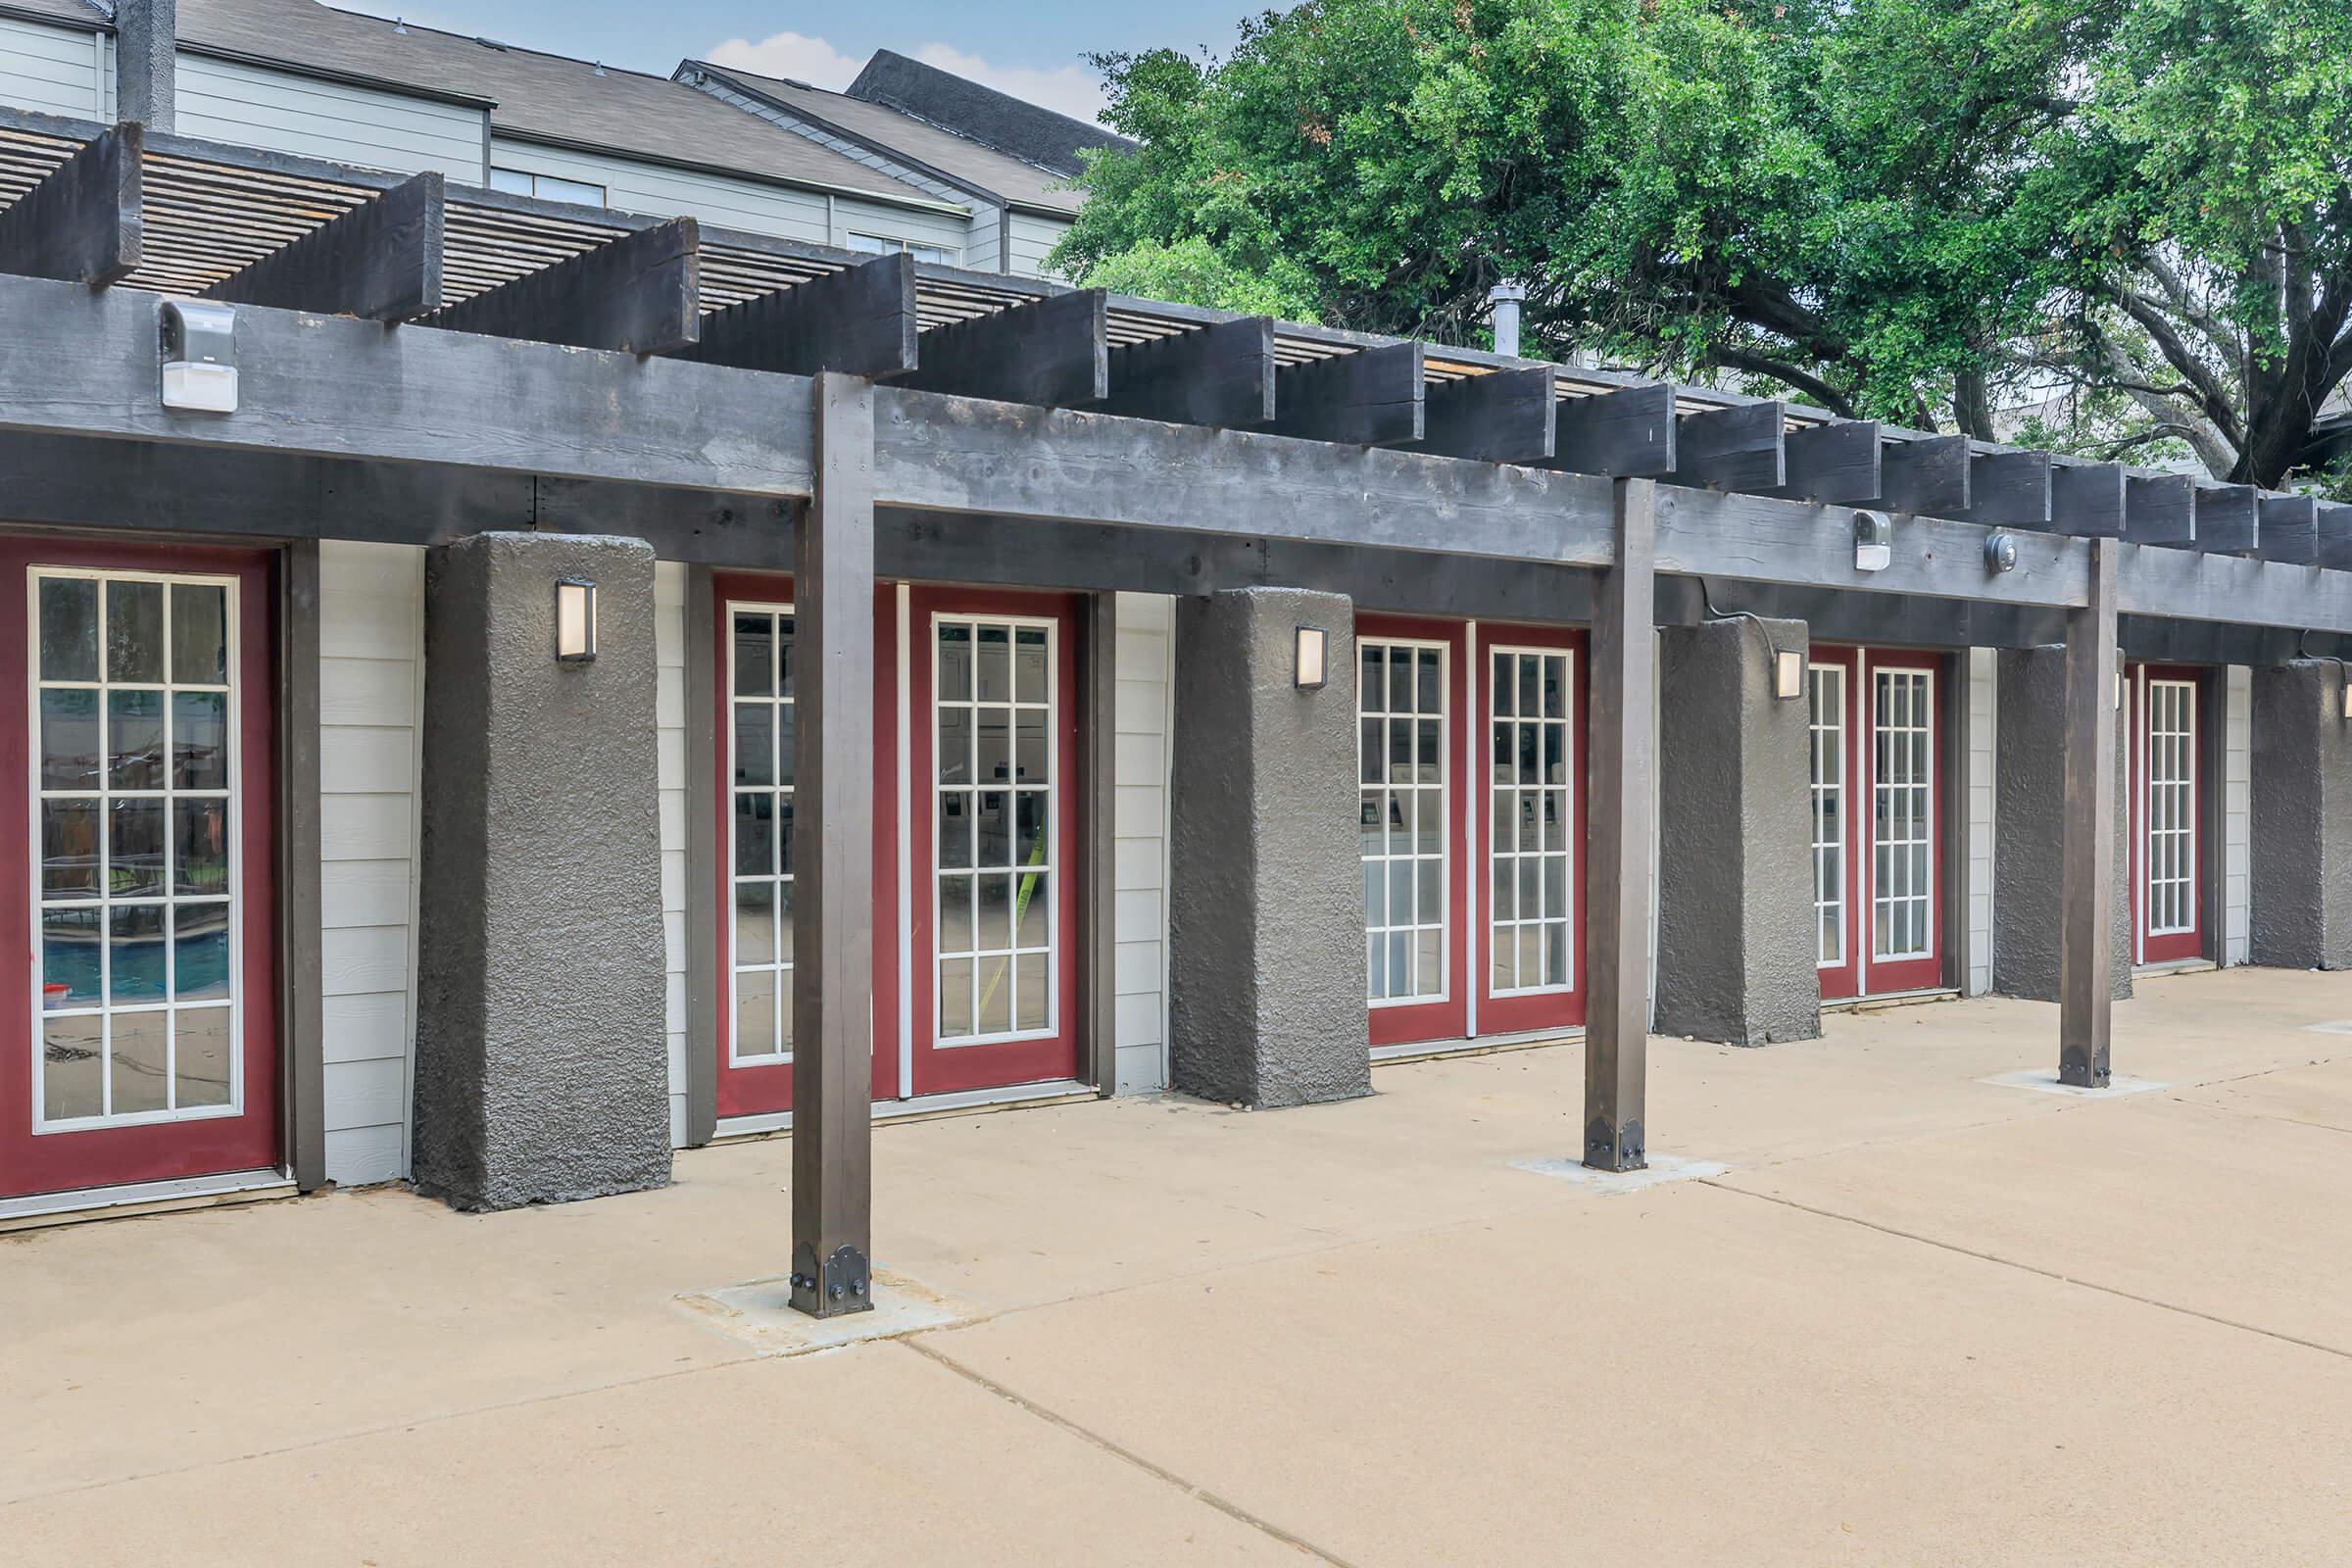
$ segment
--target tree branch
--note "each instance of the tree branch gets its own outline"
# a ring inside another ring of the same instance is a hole
[[[2136,293],[2127,289],[2119,292],[2117,301],[2148,336],[2170,365],[2197,391],[2201,412],[2233,448],[2243,449],[2245,430],[2227,392],[2208,368],[2188,348],[2160,311]]]
[[[1703,363],[1707,365],[1771,377],[1810,396],[1824,408],[1842,417],[1855,417],[1855,412],[1849,398],[1823,379],[1796,367],[1732,346],[1715,346],[1706,352]]]

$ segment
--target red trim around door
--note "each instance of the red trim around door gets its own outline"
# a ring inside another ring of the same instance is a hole
[[[2136,963],[2159,964],[2193,960],[2203,956],[2204,880],[2209,862],[2205,832],[2207,793],[2212,787],[2204,728],[2209,714],[2206,672],[2194,666],[2134,664],[2128,671],[2132,713],[2129,746],[2130,897]],[[2189,857],[2188,930],[2151,934],[2148,887],[2151,839],[2149,815],[2153,708],[2150,699],[2151,682],[2180,681],[2189,684],[2189,763],[2192,785],[2187,843]]]
[[[1586,938],[1585,857],[1588,829],[1588,700],[1590,685],[1587,634],[1580,629],[1482,622],[1478,624],[1472,708],[1466,717],[1476,740],[1469,753],[1478,761],[1463,769],[1464,795],[1481,797],[1476,805],[1464,801],[1478,853],[1472,899],[1476,913],[1470,960],[1479,990],[1477,1031],[1481,1036],[1583,1025],[1586,1018]],[[1567,940],[1570,986],[1561,992],[1495,997],[1494,982],[1494,858],[1497,828],[1491,819],[1496,760],[1493,756],[1494,652],[1498,649],[1561,650],[1571,656],[1567,700],[1566,786],[1568,791],[1566,892],[1570,916]]]
[[[1446,939],[1445,958],[1446,991],[1442,1000],[1367,1005],[1369,1042],[1374,1047],[1462,1038],[1467,1034],[1470,936],[1468,929],[1468,873],[1464,852],[1467,805],[1473,773],[1468,740],[1471,682],[1465,651],[1465,623],[1446,619],[1365,613],[1356,617],[1355,634],[1358,641],[1405,640],[1439,644],[1446,650],[1445,699],[1447,710],[1442,732],[1446,771],[1444,823]],[[1355,707],[1361,711],[1361,656],[1348,677],[1356,690]]]
[[[1847,670],[1844,836],[1847,908],[1846,962],[1819,969],[1824,1000],[1934,990],[1945,983],[1944,957],[1950,935],[1945,906],[1951,770],[1944,753],[1950,739],[1945,717],[1951,662],[1939,654],[1898,650],[1815,648],[1809,658],[1814,665],[1837,665]],[[1931,677],[1927,695],[1929,819],[1927,826],[1930,877],[1925,906],[1928,956],[1916,958],[1878,958],[1875,905],[1878,853],[1876,687],[1882,671],[1925,672]]]
[[[716,573],[712,574],[713,659],[707,672],[712,702],[713,792],[709,805],[718,897],[702,917],[711,920],[721,993],[715,1012],[715,1114],[728,1117],[786,1111],[792,1104],[792,1059],[730,1064],[730,1043],[735,1023],[732,952],[733,869],[728,857],[734,785],[728,770],[732,703],[728,682],[731,604],[792,605],[794,580],[786,575]],[[876,1101],[898,1098],[899,1058],[895,1000],[899,935],[896,812],[897,732],[896,718],[896,588],[880,585],[875,604],[875,713],[873,1071],[871,1092]]]
[[[271,1168],[281,1164],[275,843],[278,818],[274,694],[278,669],[273,557],[266,552],[11,539],[0,542],[0,685],[10,740],[0,771],[0,953],[7,956],[0,996],[8,1020],[0,1045],[0,1196],[18,1196]],[[238,1114],[35,1134],[32,1085],[34,995],[40,958],[32,911],[35,846],[40,838],[31,818],[27,579],[30,567],[51,566],[232,575],[238,584],[237,663],[240,934],[239,998],[242,1108]]]
[[[912,975],[912,1093],[917,1096],[1076,1077],[1085,1028],[1079,1005],[1079,973],[1087,950],[1079,889],[1085,789],[1079,742],[1080,717],[1087,706],[1077,678],[1078,598],[1070,595],[917,586],[910,595],[910,857]],[[940,1046],[937,996],[937,806],[934,617],[964,615],[1039,618],[1052,621],[1054,677],[1054,778],[1049,800],[1052,852],[1049,896],[1054,902],[1054,1011],[1052,1032],[1029,1039]],[[896,995],[895,978],[885,994]]]

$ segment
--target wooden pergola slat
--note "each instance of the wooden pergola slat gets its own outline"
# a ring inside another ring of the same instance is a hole
[[[446,195],[443,175],[427,172],[336,217],[203,291],[209,299],[356,317],[390,323],[411,320],[438,309],[442,302]]]
[[[113,285],[131,274],[141,265],[144,238],[143,192],[144,130],[137,122],[125,122],[89,140],[0,213],[0,270],[95,286]]]

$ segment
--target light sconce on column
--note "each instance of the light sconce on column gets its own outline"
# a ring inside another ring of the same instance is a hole
[[[1775,699],[1786,701],[1796,700],[1804,695],[1805,671],[1805,655],[1802,651],[1774,649]]]
[[[562,579],[555,583],[556,659],[560,662],[587,662],[596,657],[597,624],[596,586],[594,582],[577,579]]]
[[[1328,683],[1328,637],[1324,628],[1299,624],[1296,629],[1295,660],[1295,682],[1297,689],[1303,691],[1320,690]]]

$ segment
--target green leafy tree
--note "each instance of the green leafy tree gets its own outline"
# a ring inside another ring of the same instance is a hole
[[[1523,281],[1530,347],[1784,390],[1836,411],[1989,435],[2027,432],[2071,450],[2194,456],[2215,473],[2271,483],[2328,455],[2314,427],[2352,368],[2352,4],[2328,0],[1310,0],[1250,21],[1223,60],[1159,51],[1102,57],[1114,124],[1144,144],[1139,152],[1093,154],[1084,182],[1091,199],[1056,254],[1066,270],[1124,290],[1451,341],[1478,339],[1496,280]]]

